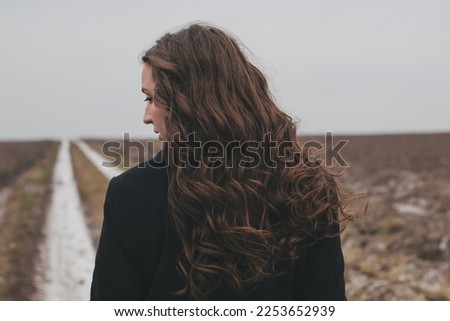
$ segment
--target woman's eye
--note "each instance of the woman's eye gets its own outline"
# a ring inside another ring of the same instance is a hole
[[[143,101],[149,101],[147,102],[153,103],[154,101],[154,97],[145,97],[147,98]]]

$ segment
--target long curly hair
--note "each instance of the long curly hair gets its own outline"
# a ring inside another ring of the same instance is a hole
[[[163,150],[168,166],[168,201],[169,213],[183,246],[178,263],[179,270],[186,280],[184,287],[177,292],[181,295],[188,295],[194,299],[206,299],[210,291],[224,284],[237,291],[245,291],[256,287],[259,282],[283,272],[280,262],[289,262],[297,258],[297,245],[307,237],[326,237],[339,235],[339,223],[352,218],[344,209],[344,197],[327,169],[305,156],[297,138],[297,126],[291,117],[278,108],[270,92],[266,78],[260,70],[252,64],[235,38],[215,26],[193,24],[175,33],[167,33],[142,55],[142,61],[152,67],[155,83],[155,105],[170,111],[166,123],[166,143]],[[273,145],[284,143],[283,153],[267,153],[274,150]],[[231,145],[237,148],[223,148]]]

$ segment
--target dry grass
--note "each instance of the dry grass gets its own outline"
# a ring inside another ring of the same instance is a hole
[[[450,300],[450,281],[449,277],[450,265],[450,200],[450,167],[448,167],[450,134],[431,134],[429,135],[399,135],[340,137],[334,139],[349,139],[348,143],[342,152],[346,161],[351,165],[341,180],[356,191],[366,193],[370,199],[369,211],[366,215],[358,217],[343,234],[343,243],[347,266],[348,298],[352,300]]]
[[[44,156],[40,160],[35,161],[35,165],[26,171],[22,175],[11,188],[11,193],[5,208],[4,218],[0,226],[0,300],[30,300],[36,290],[34,283],[34,270],[38,259],[39,245],[43,237],[43,229],[51,196],[51,185],[53,169],[57,154],[57,143],[51,143],[46,149]]]
[[[33,165],[38,160],[42,158],[50,148],[54,147],[55,142],[49,141],[24,141],[18,142],[8,141],[0,142],[0,188],[4,187],[11,183],[18,176]]]
[[[84,155],[76,145],[72,144],[70,148],[74,170],[74,173],[78,188],[79,194],[80,194],[87,223],[93,242],[95,248],[97,247],[103,220],[103,205],[107,187],[108,181]]]

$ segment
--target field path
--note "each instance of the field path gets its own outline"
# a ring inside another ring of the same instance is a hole
[[[120,175],[120,174],[124,171],[116,167],[108,167],[102,166],[102,164],[105,160],[105,158],[101,156],[98,152],[95,151],[84,142],[80,140],[76,140],[75,143],[89,160],[93,163],[102,174],[109,180],[116,176]]]
[[[38,291],[41,300],[88,300],[89,296],[95,253],[82,210],[81,203],[73,173],[70,151],[70,144],[68,140],[62,140],[53,174],[53,195],[45,228],[46,240],[43,246],[41,264],[37,278],[41,288]]]

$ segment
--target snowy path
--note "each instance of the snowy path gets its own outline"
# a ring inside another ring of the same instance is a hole
[[[75,143],[85,155],[97,168],[105,177],[109,180],[116,176],[120,175],[120,174],[124,171],[116,167],[108,167],[102,166],[102,163],[106,160],[100,154],[95,151],[84,142],[80,140],[76,140]]]
[[[53,195],[48,215],[45,233],[46,239],[41,252],[41,264],[37,278],[41,288],[38,291],[40,300],[88,300],[89,296],[95,253],[85,221],[80,199],[74,177],[70,153],[70,141],[63,140],[60,147],[53,177]]]

